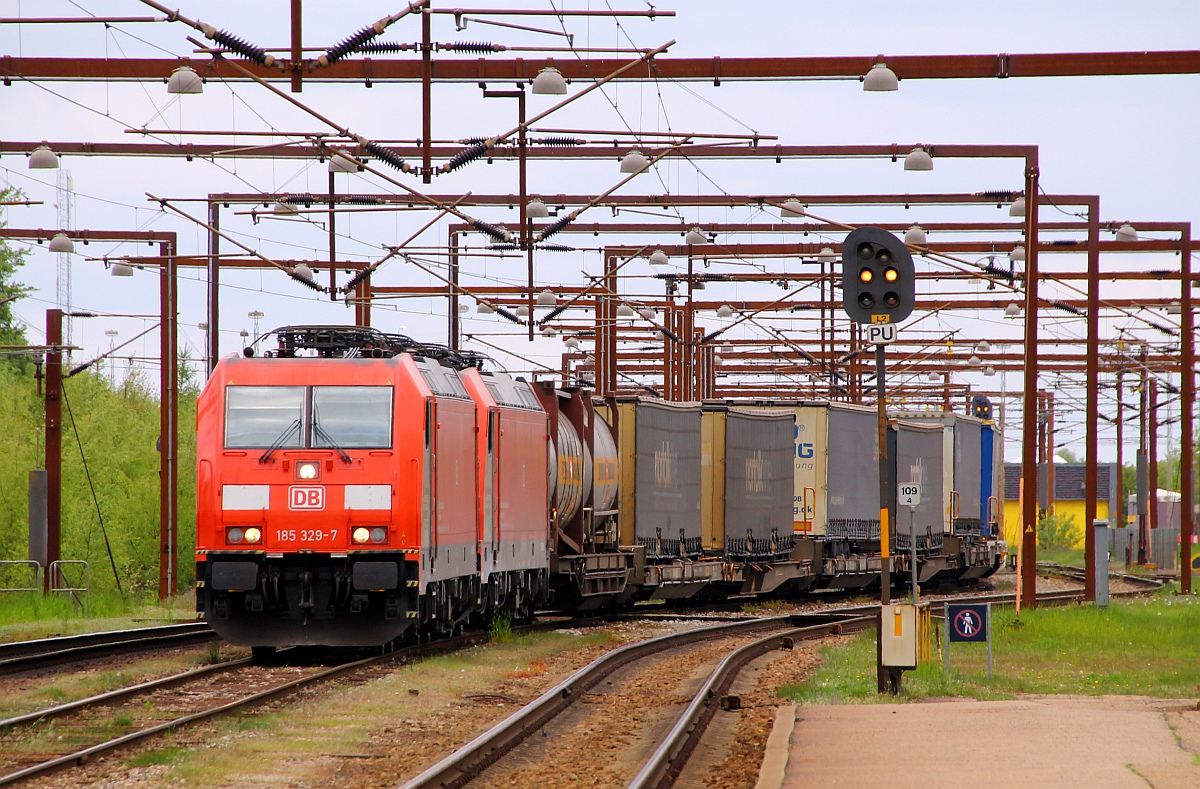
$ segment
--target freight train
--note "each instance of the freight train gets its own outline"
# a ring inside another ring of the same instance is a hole
[[[837,403],[778,400],[676,404],[634,395],[594,399],[588,391],[486,371],[483,357],[362,326],[294,326],[270,331],[279,347],[221,359],[199,399],[197,415],[197,607],[222,638],[263,651],[286,645],[371,646],[446,633],[499,614],[525,621],[545,607],[576,611],[618,609],[643,600],[701,600],[751,593],[795,594],[817,589],[866,587],[878,581],[881,561],[879,489],[875,409]],[[925,484],[925,503],[902,520],[888,542],[897,571],[916,557],[921,582],[978,578],[996,570],[1004,553],[985,491],[994,489],[995,459],[980,450],[988,421],[942,413],[896,415],[888,430],[892,480]]]

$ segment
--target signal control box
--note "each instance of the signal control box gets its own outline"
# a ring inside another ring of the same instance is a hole
[[[918,626],[915,606],[911,604],[892,604],[881,606],[882,625],[880,630],[882,665],[889,668],[913,669],[917,668],[918,642]]]

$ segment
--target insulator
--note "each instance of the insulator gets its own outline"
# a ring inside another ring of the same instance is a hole
[[[557,306],[553,309],[544,317],[540,323],[544,324],[556,318],[560,315],[568,308],[566,304]]]
[[[364,44],[380,34],[373,25],[359,31],[328,50],[321,59],[322,65],[332,65],[351,53],[356,51]]]
[[[1146,321],[1150,326],[1162,333],[1171,336],[1177,336],[1177,331],[1170,327],[1151,321]]]
[[[1083,241],[1068,239],[1056,239],[1051,242],[1051,246],[1077,246],[1086,242]]]
[[[987,273],[997,277],[1007,279],[1011,281],[1014,277],[1014,272],[1008,269],[1001,268],[990,263],[982,266],[982,270]]]
[[[663,326],[664,327],[659,327],[658,331],[662,334],[669,338],[673,341],[679,343],[681,341],[678,335],[667,327]]]
[[[559,244],[538,244],[536,249],[552,252],[570,252],[577,251],[577,248]]]
[[[491,54],[502,51],[504,47],[488,42],[452,42],[454,43],[443,44],[442,48],[448,51],[464,53],[485,54]]]
[[[482,220],[472,220],[472,226],[477,230],[494,239],[495,241],[503,243],[510,243],[510,237],[506,232],[495,226]]]
[[[476,145],[484,143],[493,138],[487,137],[467,137],[469,138],[461,139],[457,142],[464,145]]]
[[[274,58],[270,56],[262,49],[223,30],[215,30],[210,37],[214,41],[226,49],[242,55],[248,59],[261,65],[268,66],[274,62]]]
[[[383,203],[379,196],[362,194],[346,194],[348,195],[335,196],[335,202],[347,204],[362,205],[379,205]]]
[[[289,272],[289,276],[294,280],[318,292],[326,292],[327,289],[316,283],[299,275],[294,272]]]
[[[301,205],[310,207],[316,202],[311,194],[301,194],[297,195],[293,194],[282,197],[279,202],[289,205]]]
[[[541,145],[553,147],[569,147],[582,145],[586,142],[582,139],[557,136],[550,137],[532,138],[529,142]]]
[[[514,323],[519,325],[523,323],[522,319],[506,309],[497,305],[495,308],[495,313]]]
[[[367,142],[364,147],[372,154],[385,163],[402,172],[408,173],[411,169],[401,157],[391,150],[373,142]]]
[[[369,266],[358,272],[345,283],[341,289],[343,293],[348,293],[354,289],[357,285],[370,278],[375,269]]]
[[[486,154],[488,150],[488,146],[485,141],[474,144],[460,152],[450,159],[446,165],[446,171],[451,172]]]
[[[1051,306],[1068,313],[1079,316],[1083,316],[1087,313],[1079,308],[1065,302],[1057,300],[1050,301]]]
[[[488,244],[487,249],[495,251],[515,251],[519,248],[517,244],[511,243],[504,242],[500,243]]]
[[[560,232],[573,221],[574,217],[571,214],[561,217],[544,229],[539,236],[539,242],[544,240]]]
[[[1007,190],[987,190],[975,193],[975,196],[981,197],[1000,202],[1012,202],[1020,193]]]
[[[368,42],[363,44],[356,49],[357,52],[367,54],[383,54],[398,53],[416,49],[416,45],[407,43],[393,42]]]

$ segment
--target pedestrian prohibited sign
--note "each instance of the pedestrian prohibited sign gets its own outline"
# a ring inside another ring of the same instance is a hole
[[[987,642],[987,632],[988,624],[987,607],[983,605],[952,605],[948,605],[949,629],[950,640],[954,642]]]
[[[944,612],[945,647],[945,668],[949,672],[950,664],[950,644],[956,642],[974,642],[987,644],[988,670],[988,678],[992,678],[992,644],[990,635],[990,604],[946,604]]]

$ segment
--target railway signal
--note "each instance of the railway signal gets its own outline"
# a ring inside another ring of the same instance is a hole
[[[848,235],[843,245],[843,261],[842,282],[844,310],[853,321],[865,324],[894,324],[907,318],[915,305],[915,269],[911,254],[901,240],[881,228],[867,226],[856,229]]]
[[[851,231],[843,242],[842,269],[843,308],[850,319],[867,326],[866,336],[875,346],[877,411],[878,417],[879,517],[881,610],[890,610],[891,572],[891,518],[887,431],[885,355],[886,344],[895,340],[895,324],[910,316],[915,303],[915,267],[907,247],[897,237],[878,227],[866,226]],[[877,642],[877,675],[879,692],[899,693],[901,682],[901,668],[885,663],[883,617],[881,612]]]

